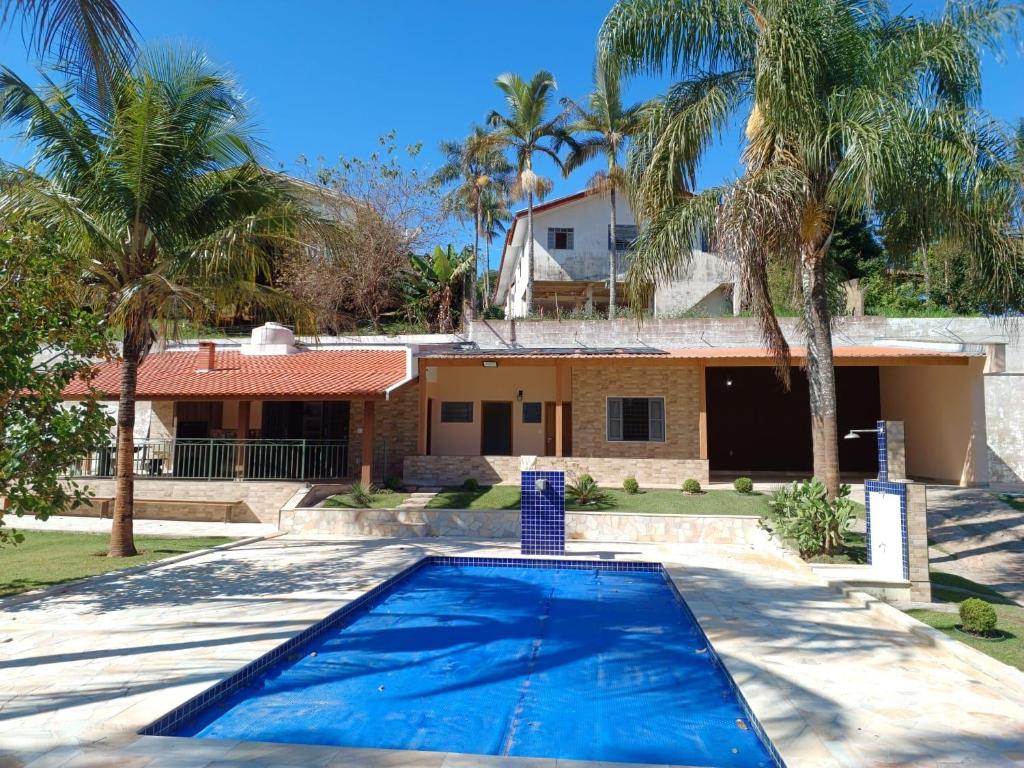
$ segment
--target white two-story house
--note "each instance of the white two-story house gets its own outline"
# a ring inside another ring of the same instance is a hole
[[[610,206],[608,192],[584,191],[534,206],[534,311],[550,317],[577,309],[607,310],[609,294]],[[732,313],[734,267],[730,262],[704,249],[701,243],[695,243],[691,256],[673,279],[657,287],[650,311],[656,316],[669,317],[690,313],[705,315],[723,315]],[[495,305],[504,307],[508,318],[527,316],[525,297],[527,260],[525,256],[527,213],[523,210],[518,212],[508,230],[502,254],[494,301]],[[616,280],[617,304],[624,305],[628,299],[625,280],[629,265],[628,248],[637,235],[637,226],[625,195],[617,196],[617,226],[618,274]]]

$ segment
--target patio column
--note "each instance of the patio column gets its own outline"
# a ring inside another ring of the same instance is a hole
[[[251,405],[250,401],[246,400],[241,400],[238,405],[238,415],[237,438],[235,461],[235,477],[243,479],[246,475],[247,460],[246,453],[247,446],[246,442],[248,435],[250,421]]]
[[[564,396],[563,392],[565,384],[565,374],[568,369],[561,365],[556,366],[556,389],[555,412],[555,457],[564,457]]]
[[[699,458],[703,460],[708,460],[708,436],[707,413],[706,376],[706,364],[702,362],[698,364],[698,387],[699,409],[698,423],[699,443]]]
[[[372,484],[373,472],[373,464],[375,437],[375,401],[366,399],[363,403],[363,422],[360,481],[366,486]]]
[[[426,369],[424,368],[419,378],[418,385],[418,393],[419,397],[418,408],[417,454],[423,456],[428,454],[427,435],[427,392]]]

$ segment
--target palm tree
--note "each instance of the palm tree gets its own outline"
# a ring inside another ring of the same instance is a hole
[[[55,234],[57,253],[69,265],[84,264],[83,287],[85,303],[106,313],[109,327],[121,333],[123,361],[117,420],[116,491],[109,556],[133,555],[133,435],[137,372],[155,337],[155,329],[185,319],[200,324],[219,308],[237,301],[263,302],[273,313],[289,308],[286,298],[256,283],[259,277],[270,273],[270,250],[292,247],[309,219],[286,179],[259,166],[246,107],[233,82],[198,54],[160,48],[142,55],[132,70],[121,73],[105,107],[73,103],[70,88],[51,84],[38,93],[8,69],[0,70],[0,120],[20,125],[24,139],[37,149],[33,166],[3,168],[0,215],[25,214]]]
[[[506,222],[510,221],[511,215],[506,202],[506,196],[498,190],[493,188],[486,190],[481,200],[481,233],[485,243],[485,262],[483,304],[485,310],[489,308],[491,295],[490,277],[491,271],[490,248],[494,239],[506,231]]]
[[[890,14],[884,2],[866,3],[857,0],[695,0],[621,0],[612,10],[600,30],[599,51],[629,71],[670,71],[681,79],[652,107],[641,134],[634,139],[628,162],[634,206],[648,221],[635,245],[629,279],[634,301],[677,268],[698,233],[714,231],[720,247],[743,264],[752,302],[781,378],[788,382],[790,352],[773,311],[765,267],[770,258],[791,258],[801,279],[815,473],[834,496],[839,486],[835,382],[825,266],[837,219],[846,216],[885,216],[898,211],[929,209],[929,225],[943,228],[926,236],[954,236],[968,247],[973,268],[1002,280],[1011,275],[1021,247],[1009,234],[1007,200],[1019,193],[1007,174],[1008,139],[977,114],[981,47],[996,44],[1020,11],[1000,4],[950,4],[937,20]],[[697,168],[707,147],[736,116],[746,116],[743,176],[733,182],[691,197]],[[1009,278],[998,290],[1013,290]]]
[[[512,167],[504,156],[500,142],[497,137],[479,126],[474,126],[472,133],[463,142],[453,141],[442,142],[440,146],[446,162],[431,178],[440,185],[458,184],[444,196],[443,204],[446,210],[457,215],[460,219],[468,213],[473,218],[475,233],[472,268],[470,274],[468,314],[472,317],[476,293],[476,279],[478,268],[479,241],[482,234],[482,198],[487,188],[496,187],[505,192],[510,188]]]
[[[533,210],[535,198],[542,198],[551,188],[551,182],[535,173],[533,169],[534,154],[541,154],[550,158],[561,171],[563,166],[557,150],[564,143],[573,148],[575,144],[564,126],[566,115],[561,111],[553,117],[548,117],[553,92],[558,87],[551,72],[540,70],[528,82],[515,73],[507,73],[497,77],[496,84],[505,96],[508,108],[507,115],[494,111],[490,114],[488,120],[503,144],[514,151],[517,174],[515,195],[527,199],[527,215],[526,280],[525,301],[527,314],[533,311],[534,265]]]
[[[464,250],[461,254],[456,251],[454,246],[450,244],[445,249],[435,245],[431,257],[412,255],[412,265],[420,284],[420,291],[427,296],[427,301],[435,316],[435,326],[438,333],[452,333],[454,329],[454,311],[457,288],[462,284],[466,275],[472,268],[475,260],[474,254]]]
[[[592,134],[586,138],[577,140],[577,146],[566,158],[564,168],[565,176],[600,154],[604,154],[608,170],[596,172],[588,184],[591,189],[601,192],[608,192],[610,197],[609,286],[608,318],[614,320],[616,308],[616,284],[618,272],[616,230],[617,226],[616,203],[616,191],[625,190],[626,177],[619,161],[626,139],[638,129],[641,123],[642,106],[638,104],[625,108],[622,103],[619,74],[608,59],[597,63],[594,73],[594,91],[588,96],[589,110],[566,98],[561,102],[576,119],[567,127],[572,134]]]
[[[116,0],[0,0],[0,26],[20,16],[23,36],[31,52],[41,56],[48,54],[55,56],[58,65],[80,76],[80,93],[94,94],[101,103],[108,97],[113,77],[129,62],[135,53],[134,28]]]

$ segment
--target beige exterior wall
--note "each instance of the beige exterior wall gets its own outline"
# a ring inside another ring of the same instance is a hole
[[[512,455],[541,455],[545,454],[543,414],[541,423],[523,424],[522,407],[517,398],[519,391],[523,391],[523,402],[548,402],[556,400],[556,369],[552,366],[509,366],[494,368],[485,368],[479,364],[472,367],[435,367],[426,369],[427,396],[433,400],[430,454],[440,456],[479,456],[481,449],[481,402],[490,401],[511,402],[513,407]],[[445,401],[473,401],[473,423],[457,424],[441,422],[441,404]]]
[[[575,369],[572,379],[573,427],[573,455],[579,457],[656,458],[667,459],[698,459],[700,454],[699,435],[699,368],[694,365],[665,367],[583,367]],[[607,440],[606,401],[608,397],[665,397],[666,440],[662,443],[611,442]]]
[[[149,439],[160,440],[173,438],[176,434],[174,401],[152,401],[151,406],[151,415]]]
[[[985,410],[983,369],[984,359],[978,357],[965,366],[884,366],[879,368],[882,419],[903,421],[905,426],[906,463],[907,473],[912,477],[969,485],[983,484],[989,481],[985,427]]]

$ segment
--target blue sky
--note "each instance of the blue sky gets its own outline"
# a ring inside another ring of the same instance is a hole
[[[172,0],[121,0],[145,40],[185,41],[205,49],[212,59],[233,73],[248,96],[273,161],[291,168],[299,155],[332,161],[341,156],[364,156],[375,149],[378,136],[394,128],[400,144],[423,142],[422,164],[434,168],[440,162],[436,147],[440,140],[464,136],[473,122],[482,122],[490,110],[504,107],[493,79],[506,70],[528,75],[543,67],[555,73],[561,94],[581,99],[589,90],[595,37],[611,0],[524,0],[500,4],[482,0],[290,0]],[[1014,120],[1024,116],[1024,57],[1013,48],[1004,63],[984,62],[984,105],[1001,119]],[[701,187],[718,183],[738,171],[739,137],[735,131],[710,153],[699,177]],[[0,61],[29,77],[34,65],[26,59],[18,32],[0,32]],[[630,100],[643,100],[661,91],[667,81],[639,80],[627,85]],[[582,189],[590,174],[585,168],[567,180],[556,178],[555,195]],[[11,141],[0,141],[0,157],[21,162],[28,154]],[[908,3],[911,12],[932,11],[940,6],[935,0]],[[551,167],[541,171],[556,176]]]

